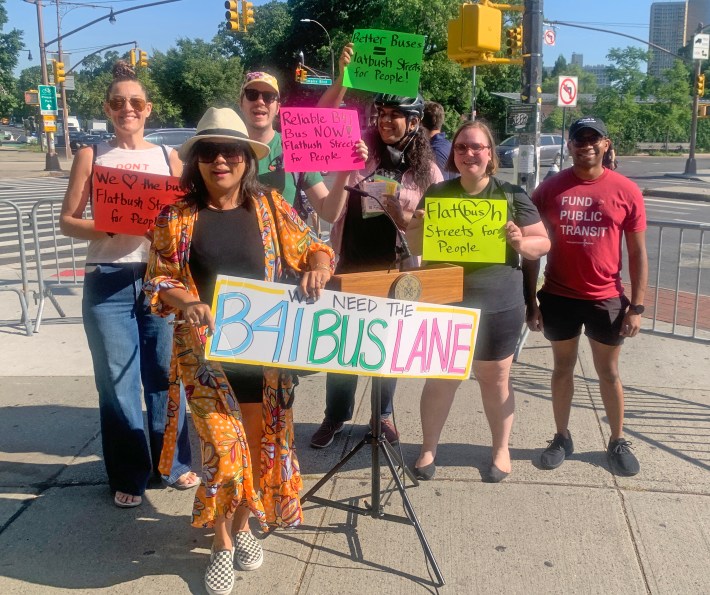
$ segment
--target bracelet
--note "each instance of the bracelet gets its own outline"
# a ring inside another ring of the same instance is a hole
[[[330,273],[331,269],[331,268],[329,264],[323,263],[316,263],[316,264],[312,266],[310,270],[312,271],[321,269],[322,270],[328,270]]]

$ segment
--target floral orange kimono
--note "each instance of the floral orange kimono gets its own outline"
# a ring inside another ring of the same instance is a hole
[[[266,531],[269,524],[296,526],[302,522],[302,511],[298,494],[302,484],[294,443],[293,419],[290,404],[293,399],[293,383],[290,375],[274,368],[264,368],[263,399],[263,433],[261,443],[261,499],[253,483],[250,455],[235,394],[240,388],[230,386],[219,363],[204,360],[205,327],[199,330],[185,323],[175,323],[170,378],[168,413],[163,449],[159,468],[162,473],[169,474],[177,438],[180,385],[182,380],[195,426],[199,434],[202,448],[202,484],[197,490],[192,517],[193,527],[211,527],[217,515],[232,516],[239,505],[247,505]],[[151,301],[152,312],[165,317],[176,311],[160,300],[160,289],[183,288],[200,300],[188,264],[193,228],[198,215],[198,208],[181,201],[165,208],[157,219],[144,289]],[[265,196],[253,199],[262,238],[265,258],[265,281],[275,281],[281,277],[283,259],[290,268],[300,271],[308,270],[308,257],[314,251],[326,251],[330,256],[331,272],[335,263],[331,248],[317,242],[293,208],[276,193],[272,192],[273,213]]]

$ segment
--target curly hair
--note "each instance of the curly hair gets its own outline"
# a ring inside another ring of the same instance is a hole
[[[416,185],[422,193],[433,183],[431,163],[435,163],[435,157],[426,134],[420,125],[404,152],[408,164],[413,176]],[[382,140],[377,127],[373,127],[367,131],[365,140],[367,145],[372,151],[374,160],[378,163],[382,161],[382,156],[386,150],[386,145]]]
[[[108,101],[113,91],[113,87],[118,83],[128,81],[135,82],[139,85],[148,100],[147,90],[144,85],[137,77],[135,71],[128,63],[123,60],[119,60],[112,66],[112,75],[113,79],[106,91],[106,101]]]
[[[199,169],[197,151],[201,141],[194,144],[189,153],[180,180],[180,188],[184,192],[183,200],[190,205],[197,205],[199,209],[208,205],[208,191]],[[269,191],[269,189],[260,183],[257,176],[258,170],[258,160],[250,147],[244,146],[241,152],[244,156],[245,170],[239,190],[238,204],[242,205],[249,211],[252,207],[252,199]]]

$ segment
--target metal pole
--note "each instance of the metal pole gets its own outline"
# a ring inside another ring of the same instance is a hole
[[[539,174],[538,152],[541,118],[541,106],[542,60],[543,0],[525,0],[523,18],[523,54],[522,87],[521,98],[523,102],[534,105],[533,114],[535,125],[535,131],[520,134],[520,146],[527,145],[533,145],[533,171],[518,171],[518,184],[531,193],[538,184]]]
[[[45,86],[49,84],[46,55],[46,47],[44,41],[44,35],[42,13],[42,0],[34,0],[30,3],[35,3],[37,14],[38,32],[40,55],[40,61],[42,77],[42,82]],[[46,138],[47,151],[45,165],[45,171],[61,171],[58,156],[55,150],[54,137],[53,133],[48,133],[44,132],[44,124],[40,113],[41,129]]]
[[[564,138],[566,126],[566,106],[563,106],[563,116],[561,134],[561,140],[560,153],[561,157],[560,162],[560,172],[563,168],[564,162],[564,157],[565,151],[564,153],[565,138]]]
[[[689,155],[685,165],[684,175],[697,175],[697,168],[695,154],[697,131],[698,115],[699,97],[697,87],[697,79],[701,72],[701,60],[695,60],[694,75],[694,86],[690,138]]]
[[[476,98],[476,83],[477,67],[475,64],[472,68],[472,100],[471,117],[471,121],[476,121],[476,104],[475,106]]]
[[[63,126],[63,132],[65,143],[65,155],[66,159],[71,159],[71,152],[68,128],[68,111],[66,89],[64,82],[60,82],[60,92],[62,104]],[[57,30],[58,36],[57,40],[58,46],[58,58],[60,62],[64,62],[62,50],[61,24],[59,0],[57,0],[56,3],[57,25]]]
[[[334,57],[334,52],[331,38],[327,29],[319,22],[315,20],[311,19],[301,19],[301,22],[314,23],[318,25],[325,33],[327,37],[329,46],[331,61],[331,81],[334,82],[335,80]]]

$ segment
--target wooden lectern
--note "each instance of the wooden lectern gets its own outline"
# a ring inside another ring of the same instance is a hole
[[[380,378],[372,377],[373,386],[371,404],[372,408],[373,428],[357,445],[302,497],[302,502],[310,501],[356,514],[369,515],[374,518],[413,525],[426,556],[431,564],[439,586],[444,586],[445,582],[397,471],[395,461],[417,487],[419,483],[399,455],[380,431],[381,407]],[[326,289],[377,297],[401,299],[412,301],[445,304],[460,302],[463,298],[463,267],[445,264],[437,264],[407,271],[391,270],[372,271],[333,276]],[[371,505],[363,507],[347,504],[313,495],[362,448],[367,445],[371,446]],[[380,471],[380,453],[384,457],[402,498],[406,516],[400,516],[384,513],[381,506]]]

